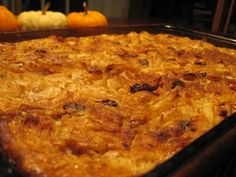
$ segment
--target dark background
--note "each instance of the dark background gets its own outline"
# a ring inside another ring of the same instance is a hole
[[[132,19],[143,18],[154,19],[165,22],[181,25],[185,25],[194,27],[199,29],[203,29],[210,30],[212,26],[214,16],[217,2],[217,0],[130,0],[129,10],[127,18]],[[36,10],[40,9],[40,0],[23,0],[23,10]],[[50,10],[60,11],[65,13],[65,0],[46,0],[51,2],[51,6]],[[83,11],[82,3],[87,0],[70,0],[70,11]],[[234,8],[229,27],[228,32],[230,34],[236,34],[236,2]],[[225,0],[225,9],[222,16],[223,16],[219,31],[222,31],[225,22],[228,9],[231,0]]]
[[[23,11],[28,10],[39,10],[40,8],[40,1],[36,0],[23,0]],[[65,13],[65,0],[48,0],[45,2],[50,2],[51,4],[51,10],[60,11],[64,13]],[[82,5],[82,3],[86,0],[70,0],[70,11],[81,11],[83,10]]]

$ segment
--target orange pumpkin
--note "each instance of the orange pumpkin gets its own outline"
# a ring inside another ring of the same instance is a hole
[[[74,12],[70,13],[67,17],[67,24],[69,28],[76,28],[74,29],[89,27],[98,27],[107,26],[108,24],[108,22],[105,16],[101,13],[97,11],[95,11],[87,10],[87,3],[83,3],[84,8],[84,12]]]
[[[0,6],[0,32],[11,31],[13,31],[17,29],[18,27],[17,21],[15,15],[3,6]]]

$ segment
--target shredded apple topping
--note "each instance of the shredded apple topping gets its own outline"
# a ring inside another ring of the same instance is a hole
[[[15,43],[0,43],[0,54],[0,146],[3,152],[15,163],[17,168],[25,174],[32,177],[82,177],[86,176],[109,177],[122,177],[141,176],[170,158],[193,141],[236,111],[236,51],[232,49],[220,48],[201,40],[193,40],[186,37],[180,37],[168,34],[151,34],[146,32],[138,33],[133,32],[122,35],[101,35],[86,37],[70,37],[66,38],[52,36],[47,38],[31,40]]]

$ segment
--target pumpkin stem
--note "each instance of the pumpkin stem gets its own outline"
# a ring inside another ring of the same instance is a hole
[[[87,2],[83,2],[83,6],[85,14],[86,16],[88,13],[88,6]]]
[[[45,6],[43,7],[42,11],[42,15],[46,15],[47,10],[49,9],[51,5],[50,2],[47,2]]]

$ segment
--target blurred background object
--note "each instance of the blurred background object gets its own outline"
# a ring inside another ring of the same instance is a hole
[[[18,14],[22,11],[34,10],[38,10],[42,8],[46,2],[50,1],[52,3],[50,10],[60,11],[66,14],[73,11],[83,11],[82,4],[85,1],[89,2],[89,9],[93,10],[97,10],[101,12],[110,19],[112,23],[114,19],[124,19],[119,22],[140,23],[150,22],[151,20],[156,23],[162,22],[188,26],[198,29],[221,33],[229,35],[236,35],[236,5],[235,0],[1,0],[0,3],[9,8],[13,13]],[[141,19],[147,19],[145,20],[139,20]]]
[[[105,15],[110,18],[127,18],[128,16],[130,1],[131,0],[89,0],[89,8],[92,10],[97,10],[101,12]]]
[[[67,14],[68,13],[71,11],[82,11],[83,9],[81,4],[87,0],[0,0],[0,4],[3,5],[9,9],[16,14],[18,14],[23,11],[34,10],[41,10],[46,3],[49,2],[51,3],[51,10],[58,11],[60,11]]]

